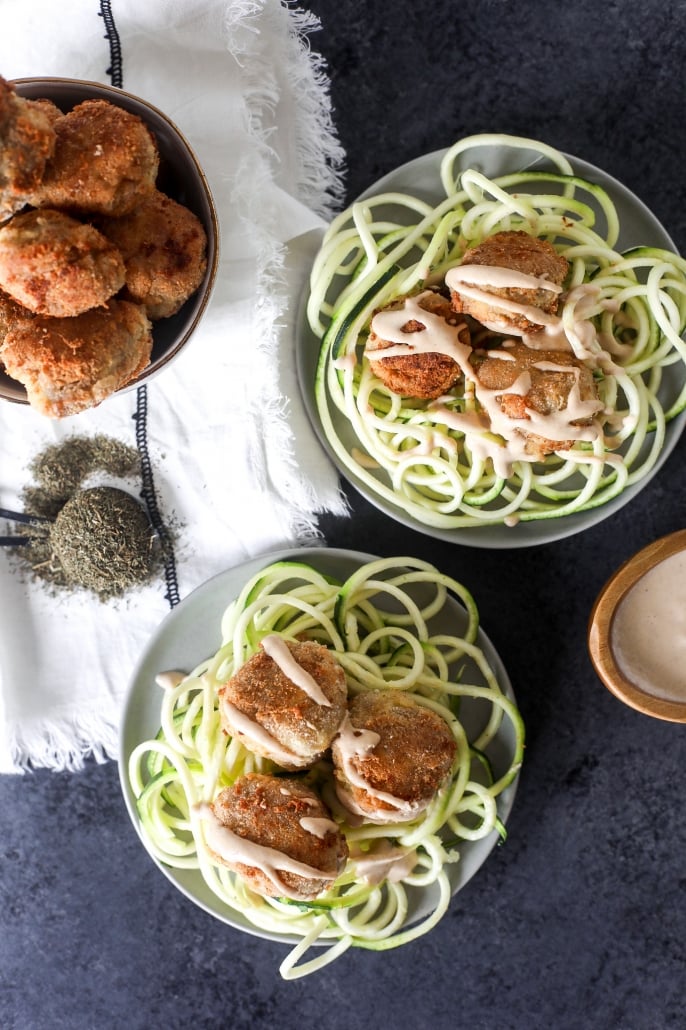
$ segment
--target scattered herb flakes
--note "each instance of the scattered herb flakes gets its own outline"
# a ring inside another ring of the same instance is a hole
[[[21,532],[30,542],[14,549],[14,557],[21,567],[36,578],[59,589],[88,589],[103,600],[118,596],[152,578],[162,564],[161,546],[140,503],[126,491],[110,486],[95,486],[81,490],[83,482],[98,472],[122,480],[140,478],[140,457],[136,449],[108,436],[73,436],[48,447],[33,459],[28,468],[35,481],[21,492],[25,512],[54,520],[49,523],[22,526]]]

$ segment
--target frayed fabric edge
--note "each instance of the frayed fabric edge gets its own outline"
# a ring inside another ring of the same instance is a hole
[[[286,0],[276,3],[265,0],[244,0],[229,6],[225,20],[225,30],[228,50],[240,66],[247,84],[249,131],[261,146],[265,160],[276,167],[280,160],[269,144],[270,129],[266,123],[278,104],[280,94],[270,53],[256,54],[261,22],[267,26],[287,18],[288,48],[286,56],[285,77],[295,97],[293,134],[299,164],[297,199],[328,221],[341,208],[344,198],[345,152],[339,141],[332,115],[329,78],[324,59],[310,46],[310,35],[322,27],[316,15],[298,8],[297,3]]]
[[[297,107],[301,116],[294,130],[299,164],[297,200],[321,217],[331,218],[334,208],[340,205],[343,191],[343,151],[338,142],[331,115],[328,80],[321,58],[309,48],[308,34],[319,27],[318,18],[288,3],[270,6],[261,0],[247,0],[238,7],[232,7],[232,19],[226,24],[228,48],[239,63],[250,57],[243,69],[249,84],[246,93],[247,128],[256,145],[254,153],[246,158],[233,193],[239,216],[248,227],[257,246],[257,303],[254,315],[254,345],[265,354],[267,370],[277,367],[279,335],[290,302],[286,270],[287,245],[280,242],[274,229],[276,213],[267,211],[257,184],[271,182],[276,157],[270,144],[270,119],[278,104],[281,91],[267,54],[255,60],[255,34],[260,32],[260,18],[288,17],[291,48],[286,65],[286,78],[298,99]],[[332,469],[333,484],[321,494],[298,466],[295,454],[295,442],[288,417],[288,400],[276,391],[258,399],[259,415],[271,425],[270,441],[278,440],[278,458],[297,490],[292,494],[289,488],[288,535],[315,540],[320,538],[315,515],[325,511],[338,515],[349,515],[350,507]],[[261,439],[253,442],[252,464],[265,482],[269,481],[269,459]],[[298,510],[293,512],[292,502],[298,498]]]
[[[50,721],[36,720],[20,726],[4,723],[0,750],[0,774],[23,774],[43,768],[56,772],[75,772],[83,769],[87,761],[92,760],[101,764],[117,757],[118,749],[118,726],[116,722],[99,715],[93,714],[77,718],[53,716]]]

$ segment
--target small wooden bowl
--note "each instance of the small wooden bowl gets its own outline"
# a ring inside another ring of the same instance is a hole
[[[619,604],[633,586],[652,569],[663,561],[686,549],[686,530],[680,530],[655,541],[638,552],[618,569],[605,585],[597,598],[591,613],[588,630],[588,650],[596,673],[607,688],[624,703],[645,714],[671,722],[686,722],[686,701],[682,702],[660,698],[645,691],[627,679],[618,666],[611,647],[612,624]]]

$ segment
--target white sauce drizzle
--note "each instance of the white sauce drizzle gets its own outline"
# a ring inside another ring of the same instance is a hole
[[[302,761],[301,757],[281,743],[266,730],[261,724],[251,719],[237,707],[230,702],[223,696],[220,700],[220,708],[225,713],[227,721],[236,733],[245,741],[252,742],[256,750],[263,754],[267,753],[270,758],[287,766],[294,764],[299,765]]]
[[[557,325],[559,316],[544,311],[534,305],[530,305],[515,301],[508,297],[493,294],[484,289],[466,284],[461,277],[468,270],[477,267],[485,274],[480,280],[494,287],[517,285],[507,281],[507,277],[499,274],[512,271],[494,266],[474,266],[468,265],[450,269],[445,276],[446,285],[462,295],[509,314],[522,316],[534,325],[549,326]],[[517,329],[505,318],[501,321],[481,323],[496,331],[504,329],[517,334]],[[533,277],[524,277],[533,281],[534,288],[541,288],[555,292],[553,283]]]
[[[356,355],[353,353],[348,353],[332,360],[332,364],[336,370],[352,372],[356,365]]]
[[[500,398],[505,394],[527,395],[531,387],[530,372],[524,371],[509,387],[490,390],[482,385],[470,360],[473,348],[459,339],[462,326],[452,325],[439,315],[422,308],[419,303],[424,293],[405,299],[404,307],[383,309],[372,320],[372,332],[391,345],[383,348],[366,347],[365,354],[373,359],[403,356],[412,353],[441,353],[449,356],[458,364],[482,411],[463,413],[451,411],[439,400],[428,407],[436,419],[467,436],[474,456],[482,460],[491,459],[497,475],[509,479],[515,460],[531,461],[536,459],[527,448],[526,437],[533,435],[552,441],[594,442],[601,435],[602,428],[596,417],[604,408],[597,398],[582,399],[579,387],[580,368],[543,361],[534,367],[575,376],[575,382],[568,394],[565,409],[544,414],[527,407],[528,418],[513,419],[502,410]],[[542,335],[547,350],[564,350],[595,363],[602,355],[593,324],[581,318],[574,321],[572,338],[566,333],[561,316],[550,316],[549,324]],[[567,300],[573,302],[575,315],[579,315],[597,305],[597,288],[583,285],[569,292]],[[424,331],[408,333],[402,329],[411,320],[420,321],[425,327]],[[505,360],[515,360],[507,354],[507,342],[500,353],[489,352],[489,356]],[[503,440],[494,439],[493,433],[499,435]]]
[[[349,862],[354,865],[356,876],[372,886],[376,886],[386,880],[390,882],[398,882],[411,874],[416,864],[417,858],[416,850],[392,845],[388,840],[384,839],[375,842],[367,852],[351,851]]]
[[[383,791],[373,788],[355,766],[355,760],[362,758],[380,742],[380,735],[374,731],[355,728],[350,719],[349,713],[346,713],[336,738],[336,756],[346,780],[352,785],[365,792],[370,798],[392,805],[392,811],[384,810],[375,810],[372,814],[365,808],[360,807],[348,790],[337,779],[336,791],[342,803],[353,813],[364,816],[368,821],[376,823],[402,821],[409,819],[427,807],[429,799],[419,802],[410,802]]]
[[[269,634],[261,640],[262,647],[265,652],[288,678],[314,701],[318,704],[325,707],[331,707],[331,702],[326,696],[317,682],[296,660],[286,642],[276,634]]]
[[[186,678],[186,673],[176,670],[169,670],[158,673],[155,678],[155,683],[162,688],[166,690],[174,689],[177,686]]]
[[[452,289],[461,290],[461,285],[466,283],[478,286],[485,285],[495,288],[514,289],[512,288],[545,290],[555,294],[562,293],[562,286],[550,280],[545,276],[540,277],[503,266],[468,264],[452,267],[446,275],[446,284]]]
[[[239,864],[259,869],[274,885],[283,896],[299,899],[302,895],[288,887],[283,881],[279,873],[286,872],[306,878],[332,881],[336,879],[338,871],[326,872],[296,860],[281,851],[258,844],[240,836],[221,823],[209,804],[203,803],[195,807],[203,822],[205,842],[212,852],[229,865]]]
[[[301,827],[308,833],[320,839],[324,839],[329,832],[337,832],[338,828],[337,823],[330,819],[322,817],[312,817],[304,816],[299,821]]]
[[[619,669],[628,680],[647,693],[665,700],[686,702],[686,552],[682,551],[664,560],[647,572],[625,595],[618,606],[611,625],[610,645]]]

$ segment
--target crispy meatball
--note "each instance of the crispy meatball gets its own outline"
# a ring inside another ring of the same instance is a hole
[[[107,397],[134,379],[149,363],[152,344],[151,325],[142,308],[129,302],[114,300],[107,305],[71,318],[54,318],[39,316],[19,321],[9,329],[0,348],[0,358],[4,363],[8,374],[25,385],[29,403],[42,414],[55,418],[74,414],[99,404]]]
[[[6,294],[0,290],[0,345],[1,345],[9,329],[19,321],[23,319],[32,317],[30,313]]]
[[[32,312],[57,317],[73,316],[103,304],[123,286],[125,275],[124,262],[117,248],[92,226],[78,221],[61,212],[48,209],[29,211],[15,216],[0,229],[0,286],[14,299]]]
[[[336,792],[342,804],[352,812],[374,823],[408,821],[423,811],[450,775],[457,749],[456,741],[447,723],[435,712],[423,706],[402,691],[389,689],[358,694],[349,704],[349,713],[332,745]]]
[[[85,100],[53,123],[56,140],[53,158],[48,162],[41,185],[31,194],[30,201],[34,206],[62,208],[79,212],[119,215],[131,211],[154,187],[159,165],[158,148],[153,134],[139,117],[106,100]]]
[[[547,422],[550,439],[540,432],[517,428],[527,438],[526,451],[539,456],[558,450],[568,450],[575,442],[568,427],[590,425],[593,414],[602,408],[591,371],[570,352],[534,349],[521,342],[511,342],[499,349],[474,354],[473,362],[480,385],[495,393],[500,409],[510,419],[530,421],[535,428],[544,430]],[[523,375],[527,376],[525,392],[506,392]],[[557,434],[552,434],[555,424],[558,428]]]
[[[305,768],[319,759],[328,748],[346,712],[347,688],[345,673],[335,657],[321,644],[311,641],[286,641],[275,635],[268,635],[260,648],[219,690],[219,708],[223,727],[228,734],[238,737],[249,750],[272,760],[285,769]]]
[[[116,219],[102,219],[98,226],[123,255],[126,269],[126,298],[144,304],[150,318],[154,320],[175,314],[200,285],[206,268],[206,236],[203,226],[193,212],[156,189],[129,214]]]
[[[452,304],[456,311],[470,314],[481,323],[495,329],[508,332],[529,333],[540,331],[549,317],[557,312],[561,287],[568,270],[568,263],[547,240],[540,239],[522,231],[503,231],[487,238],[480,244],[466,251],[460,266],[448,271],[445,281],[451,291]],[[470,269],[464,266],[481,266],[483,270],[472,270],[472,278],[468,277]],[[501,298],[501,304],[488,297]],[[470,290],[476,290],[475,296],[468,295]]]
[[[44,109],[17,95],[13,87],[0,75],[0,222],[6,219],[26,204],[28,194],[39,186],[44,174],[46,163],[55,150],[56,137],[51,118]]]
[[[29,107],[42,112],[47,117],[51,124],[54,124],[57,120],[63,116],[63,111],[51,100],[47,98],[38,98],[28,99],[25,100]]]
[[[216,861],[236,871],[254,891],[264,896],[313,899],[327,890],[345,867],[348,851],[345,838],[318,794],[299,779],[248,773],[231,786],[221,791],[209,808],[201,811],[205,824],[205,840]]]
[[[392,392],[404,396],[426,399],[435,398],[447,392],[461,376],[460,366],[452,356],[439,348],[445,346],[444,337],[446,323],[449,328],[446,346],[451,347],[455,339],[468,346],[469,332],[465,324],[460,322],[450,302],[438,293],[427,290],[415,297],[397,301],[378,312],[373,319],[366,351],[373,372]],[[407,310],[407,320],[398,327],[402,342],[407,345],[407,354],[396,354],[387,358],[377,357],[375,352],[397,346],[398,339],[384,339],[384,324],[391,322],[386,313]],[[422,319],[422,310],[436,317]]]

